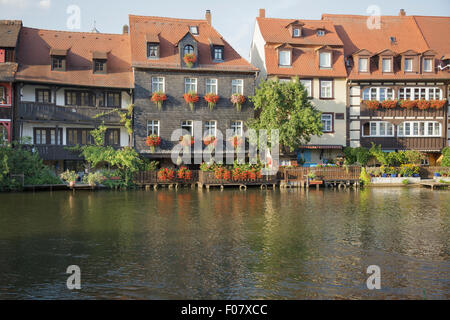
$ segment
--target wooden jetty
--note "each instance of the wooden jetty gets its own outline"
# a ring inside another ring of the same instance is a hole
[[[437,182],[434,180],[425,180],[420,183],[420,185],[423,187],[431,188],[431,190],[433,190],[445,188],[449,188],[450,186],[450,184],[445,183]]]
[[[345,189],[353,187],[358,188],[360,185],[361,167],[350,167],[346,168],[336,167],[323,167],[321,168],[302,168],[286,169],[281,171],[280,186],[282,188],[308,188],[314,186],[317,188],[323,186],[327,188],[334,188]],[[314,173],[315,177],[313,180],[307,177]]]
[[[258,187],[262,190],[272,189],[275,190],[278,183],[277,175],[266,175],[256,179],[252,179],[236,180],[232,179],[228,180],[216,178],[214,172],[206,172],[200,171],[197,185],[201,190],[204,186],[208,190],[213,187],[219,187],[222,191],[226,187],[238,187],[241,191],[245,191],[249,187]]]

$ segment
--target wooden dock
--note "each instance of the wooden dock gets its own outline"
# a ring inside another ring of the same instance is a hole
[[[425,180],[420,183],[421,186],[424,187],[431,188],[431,190],[433,190],[445,188],[449,188],[450,186],[450,184],[445,183],[437,182],[433,180]]]

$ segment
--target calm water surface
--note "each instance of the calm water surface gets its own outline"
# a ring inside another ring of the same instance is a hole
[[[0,194],[0,299],[295,299],[447,299],[450,295],[450,192],[415,189],[370,189],[359,191],[259,191],[170,191],[104,192]],[[74,293],[66,289],[66,270],[69,265],[79,265],[82,272],[82,290]],[[366,268],[371,265],[379,265],[382,271],[382,290],[375,292],[366,289]]]

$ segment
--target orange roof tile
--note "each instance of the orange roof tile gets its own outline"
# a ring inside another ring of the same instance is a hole
[[[17,59],[20,65],[16,76],[17,80],[73,85],[101,87],[130,88],[134,87],[128,35],[57,31],[28,28],[21,28]],[[62,50],[67,50],[67,71],[52,71],[50,53],[53,49]],[[107,54],[108,74],[93,74],[93,56],[98,53]]]
[[[136,67],[149,68],[158,68],[177,69],[181,68],[180,58],[177,48],[177,43],[190,32],[189,26],[197,26],[199,34],[192,36],[197,40],[199,53],[198,61],[199,65],[198,69],[204,69],[222,71],[249,71],[254,72],[258,70],[239,55],[206,20],[196,20],[141,16],[130,15],[129,18],[131,42],[132,65]],[[156,60],[147,60],[147,34],[159,34],[160,46],[160,58]],[[211,55],[210,44],[210,40],[217,41],[220,39],[224,46],[224,53],[225,61],[221,62],[214,62]]]
[[[439,58],[445,55],[450,55],[450,41],[448,37],[450,33],[450,17],[419,16],[413,16],[422,33],[429,47],[438,53]]]

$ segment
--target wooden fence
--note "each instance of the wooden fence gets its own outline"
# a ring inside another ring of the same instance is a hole
[[[199,174],[199,180],[198,180],[201,185],[266,185],[277,184],[278,180],[276,175],[265,175],[258,179],[235,180],[232,178],[229,180],[217,179],[214,172],[206,172],[200,171]]]
[[[146,172],[139,172],[135,173],[133,181],[137,185],[143,186],[143,185],[166,184],[196,184],[199,179],[199,171],[191,171],[192,175],[190,180],[182,179],[178,179],[177,177],[171,180],[162,180],[158,179],[158,171],[148,171]],[[176,176],[176,170],[174,175]]]
[[[293,182],[306,181],[309,174],[315,174],[316,180],[327,181],[338,181],[342,180],[349,181],[356,181],[360,179],[361,171],[361,167],[350,167],[346,168],[338,167],[325,167],[321,168],[302,168],[286,169],[280,172],[280,174],[285,183]]]

